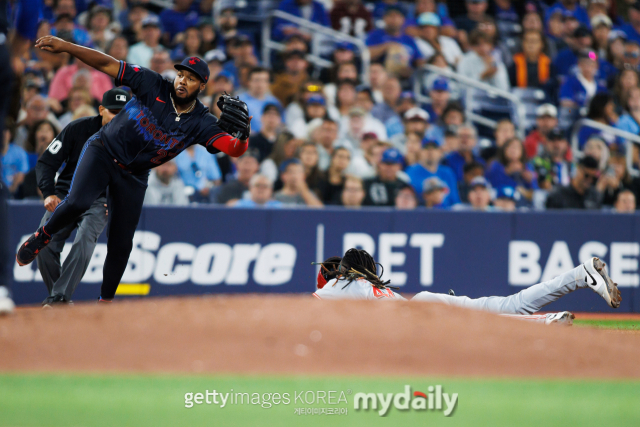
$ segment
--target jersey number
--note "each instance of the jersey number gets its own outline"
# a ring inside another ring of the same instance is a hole
[[[62,142],[56,139],[54,139],[50,145],[48,147],[48,151],[52,154],[57,154],[60,150],[62,146]]]
[[[374,287],[373,288],[373,293],[375,297],[379,299],[382,298],[394,298],[395,296],[392,290],[387,288],[388,289],[381,289]]]

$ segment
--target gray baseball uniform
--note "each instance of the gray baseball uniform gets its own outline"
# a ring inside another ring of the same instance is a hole
[[[473,309],[488,311],[497,313],[527,315],[539,311],[542,307],[579,288],[588,288],[585,278],[587,273],[584,267],[581,265],[552,279],[529,287],[515,294],[505,297],[492,296],[474,299],[464,296],[454,296],[424,291],[416,294],[412,300],[419,301],[437,302],[452,305]]]

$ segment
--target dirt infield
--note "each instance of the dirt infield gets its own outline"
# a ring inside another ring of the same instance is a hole
[[[277,296],[255,295],[122,301],[106,306],[82,304],[67,308],[47,310],[36,308],[21,309],[13,316],[0,318],[0,371],[233,373],[453,375],[457,376],[639,378],[640,334],[618,334],[587,328],[551,327],[503,318],[490,314],[424,303],[337,302],[319,301],[306,296]]]

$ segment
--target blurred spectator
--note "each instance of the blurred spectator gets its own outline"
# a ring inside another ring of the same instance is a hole
[[[144,205],[165,205],[180,206],[189,204],[189,199],[185,185],[178,175],[178,170],[174,159],[155,168],[150,175],[147,189],[145,194]]]
[[[436,208],[447,208],[443,203],[449,192],[449,187],[441,180],[436,176],[432,176],[423,182],[422,194],[424,202],[424,206],[429,209]]]
[[[598,56],[602,58],[606,58],[608,54],[609,36],[613,25],[611,19],[605,14],[598,14],[591,18],[591,24],[593,36],[593,48]]]
[[[488,6],[487,0],[466,0],[465,2],[467,13],[454,19],[455,24],[458,29],[464,32],[465,35],[470,33],[475,30],[478,24],[485,16]]]
[[[372,115],[371,112],[375,106],[371,90],[367,88],[359,87],[357,93],[355,106],[365,110],[363,129],[364,132],[372,132],[382,140],[386,140],[388,138],[387,129],[383,123]],[[343,119],[343,127],[347,127]]]
[[[456,134],[459,127],[465,123],[465,113],[461,104],[454,101],[450,101],[445,108],[440,117],[438,124],[430,127],[430,137],[438,141],[442,145],[446,153],[457,150],[459,146],[453,147],[444,146],[445,134],[447,130],[451,131],[456,128]]]
[[[413,189],[410,185],[406,185],[397,192],[395,199],[395,208],[399,210],[414,210],[417,206],[417,200],[414,193]]]
[[[463,176],[463,180],[458,182],[458,191],[460,199],[463,204],[468,204],[469,202],[468,195],[471,190],[471,184],[475,179],[479,177],[484,179],[484,175],[485,171],[484,166],[485,165],[475,162],[464,165]]]
[[[151,15],[142,20],[142,37],[141,41],[131,46],[127,56],[127,62],[132,63],[147,68],[149,67],[153,53],[159,49],[164,49],[160,44],[160,40],[162,33],[160,22],[157,16]]]
[[[622,69],[614,84],[613,93],[615,102],[620,108],[626,109],[629,96],[632,90],[640,86],[640,80],[638,72],[632,69]]]
[[[322,82],[315,80],[310,80],[300,87],[300,88],[296,98],[285,108],[284,117],[284,123],[288,128],[292,128],[293,123],[300,119],[304,118],[304,105],[309,98],[315,95],[322,95],[324,86],[323,86]],[[328,105],[335,105],[335,93],[333,101],[329,102],[327,98],[326,92],[324,92],[326,101]],[[336,117],[340,115],[334,111]]]
[[[373,100],[376,104],[383,102],[382,89],[383,86],[389,76],[383,64],[377,62],[373,62],[370,66],[369,72],[370,84],[371,91]]]
[[[110,41],[107,45],[105,51],[105,53],[113,57],[118,60],[126,60],[128,55],[129,45],[126,38],[122,36],[117,36]]]
[[[269,103],[280,105],[280,102],[274,96],[269,93],[270,70],[260,67],[253,67],[249,73],[248,79],[248,91],[238,97],[247,104],[249,111],[259,112],[263,110],[265,105]],[[255,114],[251,123],[252,132],[260,132],[261,128],[261,117]]]
[[[198,19],[198,27],[200,31],[202,41],[201,46],[201,53],[205,53],[210,51],[218,47],[218,41],[214,26],[213,20],[209,17],[203,16]]]
[[[605,185],[603,200],[603,205],[609,206],[614,205],[617,197],[619,193],[625,190],[631,190],[635,196],[636,201],[640,203],[640,177],[632,176],[627,169],[626,158],[623,154],[617,153],[613,153],[609,161],[609,166],[604,175]]]
[[[209,203],[212,189],[221,183],[221,173],[215,156],[210,155],[203,146],[197,145],[191,145],[175,158],[175,162],[182,180],[186,186],[192,189],[191,201],[198,202]]]
[[[315,0],[282,0],[278,7],[278,10],[309,20],[317,24],[327,27],[332,27],[328,16],[322,3]],[[300,35],[308,41],[312,40],[312,35],[305,29],[300,29],[297,25],[283,19],[275,18],[273,28],[273,39],[277,41],[283,40],[287,36],[294,34]]]
[[[566,186],[570,184],[572,165],[568,160],[569,154],[569,144],[565,133],[560,128],[555,128],[547,133],[543,150],[532,160],[531,164],[537,175],[538,179],[538,187],[545,190],[550,190],[556,185]]]
[[[526,153],[528,158],[532,158],[543,153],[544,150],[547,143],[548,134],[558,125],[558,109],[552,104],[547,103],[540,106],[536,109],[536,127],[527,136],[524,143]]]
[[[331,100],[330,105],[334,106],[337,95],[338,86],[340,82],[347,81],[353,82],[355,87],[358,81],[358,74],[357,65],[352,61],[337,63],[331,70],[331,82],[323,86],[323,91],[327,99]]]
[[[298,206],[323,207],[322,203],[308,187],[305,178],[305,170],[300,160],[295,158],[284,160],[280,166],[280,178],[283,184],[282,189],[274,194],[274,199],[280,202],[285,206]]]
[[[373,30],[373,22],[372,15],[362,2],[362,0],[336,0],[330,14],[331,25],[334,29],[358,38],[364,38],[366,34]]]
[[[55,74],[49,87],[49,92],[48,96],[60,102],[66,100],[72,87],[82,86],[89,90],[93,99],[100,101],[104,92],[113,88],[113,83],[111,78],[105,74],[99,71],[89,67],[77,59],[73,64],[61,67]],[[86,79],[82,82],[78,81],[78,75],[86,75]]]
[[[577,0],[561,0],[558,1],[546,10],[545,21],[548,21],[550,17],[557,11],[561,11],[564,15],[566,17],[570,16],[575,18],[577,20],[582,24],[587,26],[590,25],[589,17],[585,9],[581,6]]]
[[[299,149],[298,156],[304,168],[305,180],[308,187],[316,196],[320,197],[320,183],[323,178],[323,174],[319,167],[319,157],[317,145],[313,142],[308,141],[308,142],[303,143]]]
[[[341,198],[342,206],[349,208],[361,208],[365,195],[362,179],[354,176],[349,175],[345,178],[344,183],[344,187],[342,191]]]
[[[614,206],[614,213],[634,213],[636,208],[636,198],[633,192],[629,190],[623,190],[618,193]]]
[[[636,41],[638,43],[640,43],[640,1],[636,1],[631,3],[628,11],[628,16],[629,22],[622,25],[620,28],[626,35],[628,39]]]
[[[74,112],[72,117],[72,121],[82,118],[86,117],[90,117],[98,115],[98,113],[96,109],[89,105],[80,105]]]
[[[249,182],[249,197],[235,201],[233,204],[234,207],[248,208],[265,207],[279,208],[283,206],[282,203],[272,198],[273,194],[273,182],[266,176],[259,174],[255,174]]]
[[[423,136],[417,133],[409,133],[406,135],[405,152],[405,163],[407,168],[413,165],[418,163],[420,160],[422,145]]]
[[[324,179],[320,184],[321,201],[326,205],[337,205],[341,203],[340,199],[344,186],[345,178],[345,174],[351,159],[351,155],[349,150],[343,147],[337,147],[331,152],[330,164],[326,172]]]
[[[243,198],[245,193],[249,188],[248,186],[251,179],[259,170],[259,165],[258,154],[254,151],[250,149],[243,155],[237,159],[235,179],[228,181],[222,185],[216,196],[216,202],[220,204],[227,204]]]
[[[366,194],[363,205],[368,206],[394,206],[395,202],[395,194],[407,184],[398,178],[403,166],[403,158],[401,152],[394,148],[388,148],[383,152],[382,157],[377,166],[377,173],[375,177],[363,181],[364,189]]]
[[[430,123],[434,124],[438,122],[442,116],[451,98],[451,94],[449,84],[449,80],[443,77],[434,80],[429,88],[429,95],[431,103],[425,107],[429,115],[429,119]]]
[[[229,59],[223,66],[223,70],[231,74],[234,78],[235,84],[239,85],[244,82],[241,79],[241,69],[246,68],[248,72],[254,67],[258,66],[258,61],[255,55],[252,41],[246,34],[238,34],[226,42],[226,54]],[[271,70],[268,70],[270,73],[271,78]]]
[[[260,173],[265,175],[275,182],[278,180],[279,172],[282,164],[286,161],[295,157],[298,148],[304,141],[295,138],[290,132],[286,131],[279,134],[272,151],[268,158],[263,161],[260,168]]]
[[[38,186],[36,172],[35,164],[55,138],[57,130],[51,122],[45,120],[35,124],[30,133],[28,139],[28,146],[34,148],[29,151],[35,152],[35,156],[28,155],[31,167],[24,177],[24,180],[18,191],[16,198],[31,200],[42,200],[43,196],[41,191]]]
[[[396,110],[401,94],[401,86],[398,78],[394,77],[389,77],[385,82],[382,89],[383,102],[375,105],[371,111],[371,115],[386,126],[390,121],[394,120],[401,121],[401,120]]]
[[[569,75],[574,73],[575,65],[578,63],[580,52],[592,49],[593,41],[590,31],[587,26],[582,25],[567,33],[571,36],[566,38],[568,47],[558,52],[557,56],[554,59],[554,65],[558,74],[561,78],[565,78]]]
[[[557,186],[549,195],[546,202],[546,209],[600,209],[602,196],[601,192],[596,189],[596,183],[599,179],[601,175],[599,169],[598,161],[591,157],[585,155],[578,163],[575,174],[568,186]]]
[[[607,88],[599,84],[596,78],[598,67],[597,56],[593,50],[584,50],[579,52],[578,67],[578,73],[574,76],[569,76],[560,88],[559,97],[561,106],[567,108],[580,108],[588,105],[591,99],[599,92],[607,92]]]
[[[482,148],[480,153],[482,158],[488,163],[497,159],[499,150],[506,142],[516,137],[516,129],[514,123],[509,119],[501,119],[496,125],[494,133],[494,140],[492,145]]]
[[[443,157],[443,152],[439,143],[435,140],[425,139],[422,144],[422,151],[420,155],[420,162],[407,168],[406,172],[409,177],[416,194],[423,194],[424,186],[424,182],[431,177],[438,177],[440,181],[444,182],[448,189],[447,193],[442,202],[445,208],[461,202],[457,190],[457,180],[454,172],[450,167],[440,163]]]
[[[618,129],[624,130],[636,134],[640,134],[640,87],[634,87],[629,89],[626,103],[623,104],[624,112],[618,121],[615,125]]]
[[[460,145],[460,140],[458,132],[458,126],[454,125],[450,125],[445,128],[443,141],[441,145],[443,152],[445,156],[452,152],[457,151]]]
[[[589,103],[589,109],[586,118],[607,126],[612,126],[620,120],[615,110],[615,105],[612,96],[604,91],[593,96]],[[586,125],[581,127],[578,133],[578,137],[579,147],[582,149],[588,139],[595,135],[599,137],[607,143],[607,145],[615,144],[617,138],[612,134]]]
[[[610,153],[606,143],[600,136],[594,135],[589,138],[585,144],[583,148],[583,153],[584,155],[593,157],[598,163],[598,169],[603,173],[607,167],[609,159]]]
[[[226,55],[221,50],[215,49],[206,52],[203,59],[206,61],[210,72],[210,77],[206,85],[204,93],[203,102],[206,105],[210,104],[211,98],[214,93],[219,92],[216,89],[216,77],[222,72],[222,64],[226,59]],[[232,94],[232,91],[227,92]]]
[[[384,13],[384,29],[380,29],[374,30],[367,36],[366,41],[372,60],[384,62],[386,70],[391,73],[397,74],[407,78],[411,73],[411,67],[418,67],[425,61],[413,38],[404,33],[405,16],[402,9],[395,5],[387,7]]]
[[[202,55],[201,47],[202,43],[202,37],[199,28],[195,26],[190,26],[185,29],[183,35],[183,42],[176,46],[171,53],[171,59],[175,62],[180,62],[187,57],[198,56],[198,57]]]
[[[286,106],[290,103],[294,96],[298,94],[302,86],[308,79],[307,69],[309,65],[306,59],[306,54],[302,51],[291,51],[284,54],[284,62],[285,68],[282,72],[275,75],[274,80],[271,86],[271,90],[276,96],[282,105]]]
[[[55,138],[59,130],[49,121],[45,119],[37,122],[31,127],[25,148],[28,153],[35,153],[39,156]]]
[[[623,67],[639,71],[640,59],[640,46],[637,41],[633,40],[627,40],[624,45]]]
[[[513,63],[509,68],[509,73],[510,83],[512,87],[528,88],[536,88],[549,90],[548,83],[555,81],[555,71],[549,57],[543,53],[544,47],[544,39],[543,34],[539,31],[530,30],[525,32],[522,36],[522,53],[518,53],[513,56]]]
[[[159,17],[167,37],[166,42],[170,45],[174,44],[177,40],[176,36],[183,35],[187,28],[193,26],[197,26],[198,16],[197,3],[192,0],[173,0],[173,9],[165,9],[160,13]]]
[[[324,118],[315,133],[316,137],[314,141],[317,145],[319,157],[319,166],[321,170],[326,171],[329,167],[338,138],[339,130],[338,124],[334,121],[328,118]]]
[[[424,57],[428,60],[436,53],[442,53],[448,64],[455,67],[463,57],[463,53],[458,44],[454,39],[440,34],[439,28],[441,24],[440,17],[434,13],[428,12],[420,15],[417,20],[419,27],[418,32],[419,36],[416,40],[416,45]]]
[[[459,149],[446,156],[443,163],[452,168],[459,182],[463,179],[464,165],[474,162],[484,165],[485,163],[483,159],[475,152],[477,143],[477,133],[475,127],[469,124],[466,124],[459,127],[458,131],[458,135],[460,139]]]
[[[484,177],[477,177],[472,179],[469,184],[468,199],[468,204],[455,206],[454,209],[461,210],[492,211],[496,210],[491,205],[491,186]]]
[[[1,171],[3,180],[7,185],[10,193],[14,194],[22,183],[23,183],[25,174],[29,171],[29,164],[27,154],[23,148],[11,142],[11,132],[9,129],[5,129],[4,134],[4,142],[2,156],[0,156],[0,161],[2,165]]]
[[[261,161],[268,157],[271,153],[279,131],[282,124],[281,115],[281,109],[279,105],[275,104],[266,104],[262,111],[261,121],[262,125],[260,131],[251,135],[251,147],[258,150],[259,154],[259,160]]]
[[[80,27],[75,24],[73,15],[66,13],[59,13],[56,17],[50,32],[52,36],[57,36],[63,39],[72,41],[77,44],[88,47],[92,47],[91,37],[86,30]]]
[[[224,7],[217,16],[216,21],[216,26],[219,33],[218,37],[222,42],[230,40],[238,34],[237,25],[238,27],[238,19],[234,9],[231,5]]]
[[[127,40],[129,47],[142,39],[142,21],[149,16],[149,12],[145,4],[141,2],[132,2],[126,12],[126,19],[123,25],[123,35]]]
[[[515,189],[526,201],[531,201],[533,196],[533,191],[537,186],[534,173],[528,165],[522,142],[517,138],[512,138],[504,143],[498,150],[497,160],[491,163],[485,175],[490,184],[495,188],[510,187]]]
[[[568,26],[565,25],[563,12],[556,10],[552,14],[547,21],[547,25],[546,25],[548,37],[553,53],[552,58],[555,58],[559,52],[567,48],[568,44],[565,40],[567,35],[569,34],[568,30]]]
[[[87,28],[94,47],[104,52],[109,43],[115,38],[115,34],[109,27],[111,23],[112,17],[111,9],[100,5],[96,5],[90,10],[87,20]]]
[[[67,111],[63,115],[59,117],[59,122],[61,127],[66,127],[72,120],[74,113],[80,106],[85,105],[92,105],[92,99],[90,93],[84,88],[71,88],[67,101]]]
[[[156,72],[165,76],[167,72],[175,74],[175,70],[168,51],[164,50],[156,50],[153,54],[150,63],[150,69]]]
[[[24,116],[19,115],[19,120],[17,128],[15,132],[14,140],[13,143],[27,150],[27,141],[28,135],[33,125],[38,122],[46,119],[55,124],[55,126],[59,128],[58,123],[54,115],[50,112],[49,107],[45,99],[41,95],[36,95],[30,99],[26,106]]]
[[[498,210],[506,212],[512,212],[516,210],[516,206],[517,204],[516,199],[519,199],[520,194],[514,188],[510,187],[501,187],[497,189],[495,198],[493,201],[493,206]]]
[[[425,137],[429,128],[430,115],[425,110],[415,107],[408,110],[403,117],[404,133],[394,135],[390,141],[395,147],[402,151],[406,151],[406,146],[407,136],[412,133],[415,133],[421,135],[421,139]]]
[[[492,54],[494,46],[492,41],[489,36],[479,31],[474,31],[470,36],[470,44],[472,50],[465,54],[458,66],[458,72],[463,75],[472,79],[481,81],[502,90],[508,91],[510,87],[508,74],[505,66],[503,62],[497,62]]]
[[[351,175],[357,176],[363,179],[371,178],[376,175],[377,167],[382,157],[382,154],[386,149],[391,147],[391,145],[387,143],[381,142],[373,138],[364,138],[363,136],[360,146],[358,150],[354,150],[352,159],[347,173]]]

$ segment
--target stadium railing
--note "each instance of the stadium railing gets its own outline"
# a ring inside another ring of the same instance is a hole
[[[324,36],[324,40],[344,42],[348,42],[355,46],[360,56],[362,62],[361,81],[367,85],[369,82],[369,77],[370,53],[365,43],[361,40],[346,34],[285,12],[278,10],[274,10],[267,15],[263,21],[262,28],[262,58],[264,66],[269,67],[271,62],[271,50],[281,51],[284,50],[284,45],[271,39],[273,19],[278,18],[288,21],[310,31],[314,34],[311,45],[311,51],[307,58],[313,64],[323,68],[329,68],[333,66],[332,62],[322,57],[323,46],[322,45],[323,39],[317,35]]]
[[[640,171],[633,166],[633,143],[640,145],[640,136],[623,130],[594,121],[590,119],[583,118],[576,121],[572,127],[571,134],[571,144],[573,152],[577,159],[583,156],[583,152],[579,147],[579,131],[582,127],[587,126],[605,132],[622,139],[626,140],[626,160],[628,172],[633,176],[640,176]]]

